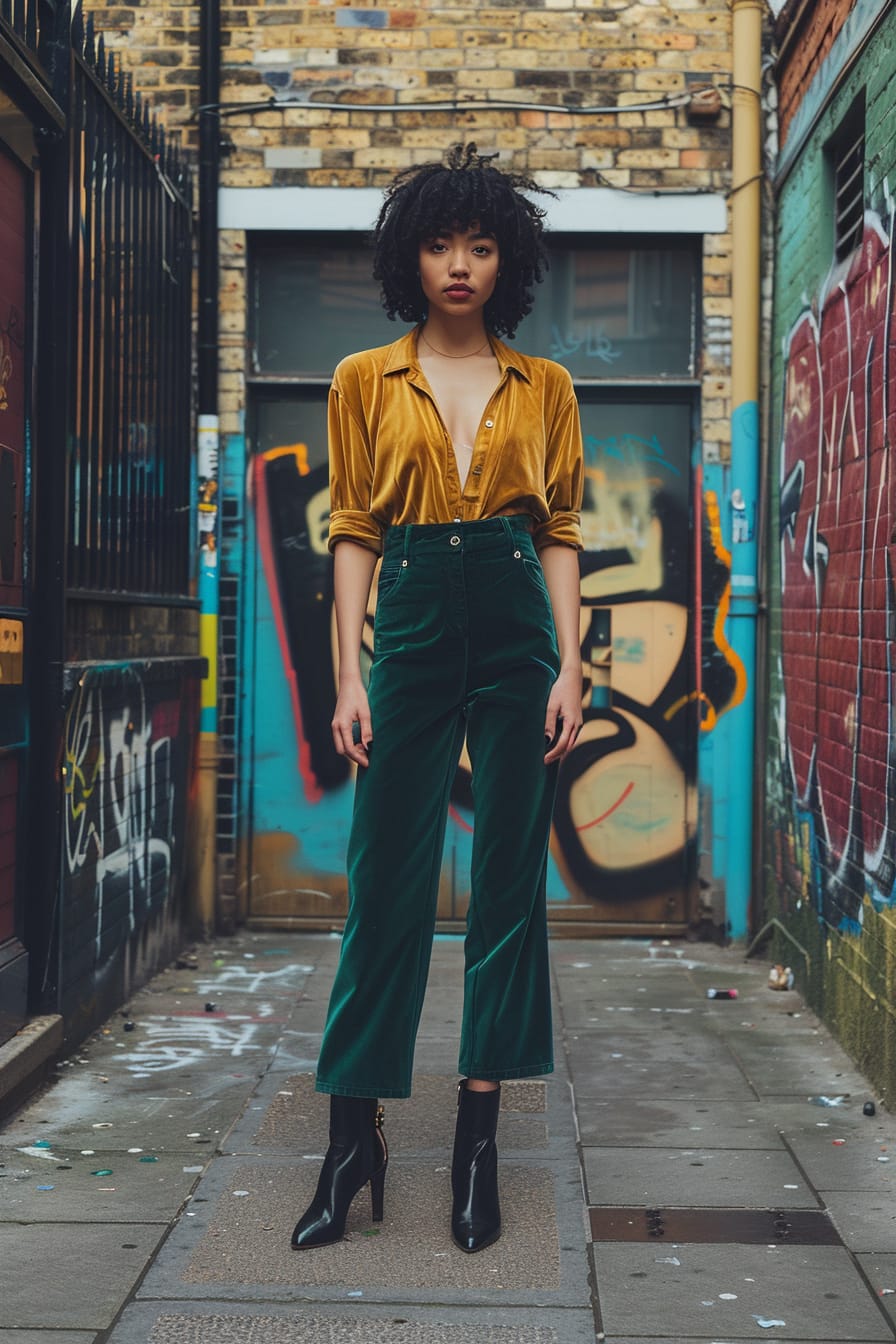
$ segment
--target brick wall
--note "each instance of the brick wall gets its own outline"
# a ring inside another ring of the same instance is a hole
[[[839,32],[859,0],[821,0],[805,9],[797,24],[792,23],[794,4],[788,4],[780,17],[777,34],[782,50],[782,58],[776,75],[779,98],[779,131],[782,145],[786,140],[788,129],[808,86],[821,64],[827,56]]]
[[[896,957],[896,796],[893,771],[895,693],[891,671],[893,583],[890,554],[896,519],[891,446],[896,440],[893,352],[892,205],[886,185],[896,171],[896,150],[890,129],[896,112],[896,12],[890,12],[840,83],[779,192],[770,481],[775,482],[769,558],[771,740],[767,763],[766,910],[787,928],[777,952],[797,970],[814,1006],[826,1017],[892,1108],[896,1098],[896,1039],[891,971]],[[865,227],[861,247],[835,268],[829,182],[823,147],[862,88],[866,96]]]

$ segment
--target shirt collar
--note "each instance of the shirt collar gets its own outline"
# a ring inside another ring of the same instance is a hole
[[[410,370],[415,373],[421,372],[417,354],[417,339],[420,328],[415,327],[393,343],[390,352],[383,369],[384,376],[392,373]],[[527,357],[512,349],[494,336],[490,336],[491,344],[503,378],[507,370],[511,369],[526,382],[531,382],[531,378],[526,367]]]

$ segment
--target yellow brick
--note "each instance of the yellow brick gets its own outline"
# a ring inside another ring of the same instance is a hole
[[[563,69],[588,69],[590,65],[590,57],[588,51],[583,49],[567,49],[554,51],[541,50],[537,58],[537,68],[546,70]],[[519,51],[515,48],[507,50],[499,50],[495,55],[493,63],[499,68],[516,69],[520,67],[521,59]],[[533,64],[530,57],[529,64]]]
[[[510,89],[515,87],[514,75],[509,71],[492,69],[480,71],[474,70],[462,70],[458,72],[458,87],[464,88],[490,90],[495,89]]]
[[[514,38],[514,47],[523,50],[563,50],[570,49],[577,45],[577,35],[562,34],[543,32],[517,32]]]
[[[637,72],[634,79],[635,88],[641,92],[671,93],[683,91],[685,87],[685,80],[683,72],[672,72],[660,73],[652,70],[652,72]]]
[[[458,33],[454,28],[443,27],[425,30],[425,45],[427,49],[439,49],[455,47],[459,44]]]
[[[677,151],[660,149],[626,149],[620,151],[617,161],[621,167],[637,167],[654,169],[675,166],[678,161]]]
[[[309,145],[313,147],[334,148],[348,148],[355,149],[368,147],[370,143],[370,130],[343,128],[338,128],[312,130],[309,134]]]
[[[729,52],[705,53],[698,50],[683,57],[681,52],[669,51],[659,52],[656,57],[656,66],[666,69],[670,68],[685,69],[691,72],[718,72],[729,71],[731,67],[731,57]]]
[[[624,51],[611,51],[604,54],[596,51],[592,56],[591,65],[596,68],[607,70],[632,70],[649,68],[659,63],[654,57],[653,53],[635,49],[631,49]]]
[[[365,187],[369,185],[367,172],[363,170],[328,170],[318,169],[308,171],[306,175],[306,182],[309,187],[331,187],[348,188]]]
[[[224,370],[242,370],[245,366],[245,352],[239,345],[222,345],[219,351],[219,369]]]
[[[227,170],[222,171],[221,180],[221,186],[258,187],[271,186],[273,181],[273,175],[271,171],[260,168],[255,169],[243,169],[236,173],[232,173]]]
[[[354,166],[368,168],[386,168],[395,170],[409,165],[411,161],[411,156],[409,151],[403,148],[390,146],[383,148],[372,147],[356,151],[353,155]]]
[[[332,129],[357,124],[354,119],[354,114],[347,111],[336,111],[326,110],[314,111],[310,106],[298,108],[284,108],[282,115],[284,127],[298,127],[311,129],[318,128]]]

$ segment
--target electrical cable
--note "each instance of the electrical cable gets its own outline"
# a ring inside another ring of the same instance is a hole
[[[191,112],[190,121],[205,112],[216,112],[222,117],[260,111],[293,110],[371,113],[491,111],[526,111],[575,116],[614,115],[631,112],[643,112],[672,109],[690,104],[694,95],[690,91],[660,100],[635,104],[594,106],[543,104],[502,99],[438,100],[409,103],[392,103],[382,104],[296,100],[271,96],[268,100],[255,103],[224,103],[200,105]]]

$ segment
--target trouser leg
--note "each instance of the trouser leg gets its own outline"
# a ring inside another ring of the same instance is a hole
[[[431,613],[397,609],[391,601],[388,647],[400,651],[374,664],[369,693],[374,737],[368,768],[359,770],[348,855],[349,911],[318,1066],[317,1087],[320,1091],[355,1096],[401,1097],[410,1095],[414,1046],[430,962],[449,795],[463,738],[462,695],[462,647],[458,659],[449,640],[420,658],[403,653],[399,617],[418,633]]]
[[[527,726],[516,712],[482,702],[471,712],[467,743],[473,764],[474,830],[470,901],[465,946],[464,1004],[459,1067],[462,1076],[498,1080],[550,1072],[553,1066],[550,990],[546,918],[545,875],[557,769],[544,766],[544,702],[540,703],[541,722]],[[528,716],[538,713],[538,701]]]
[[[503,630],[501,640],[478,645],[487,652],[474,667],[475,679],[468,708],[467,741],[473,769],[474,832],[468,929],[465,946],[465,990],[459,1069],[465,1076],[497,1080],[551,1072],[553,1064],[545,879],[557,766],[545,767],[544,721],[548,696],[559,666],[550,605],[535,569],[525,571],[519,557],[501,591]],[[489,593],[483,592],[476,608],[484,631],[498,619]]]

